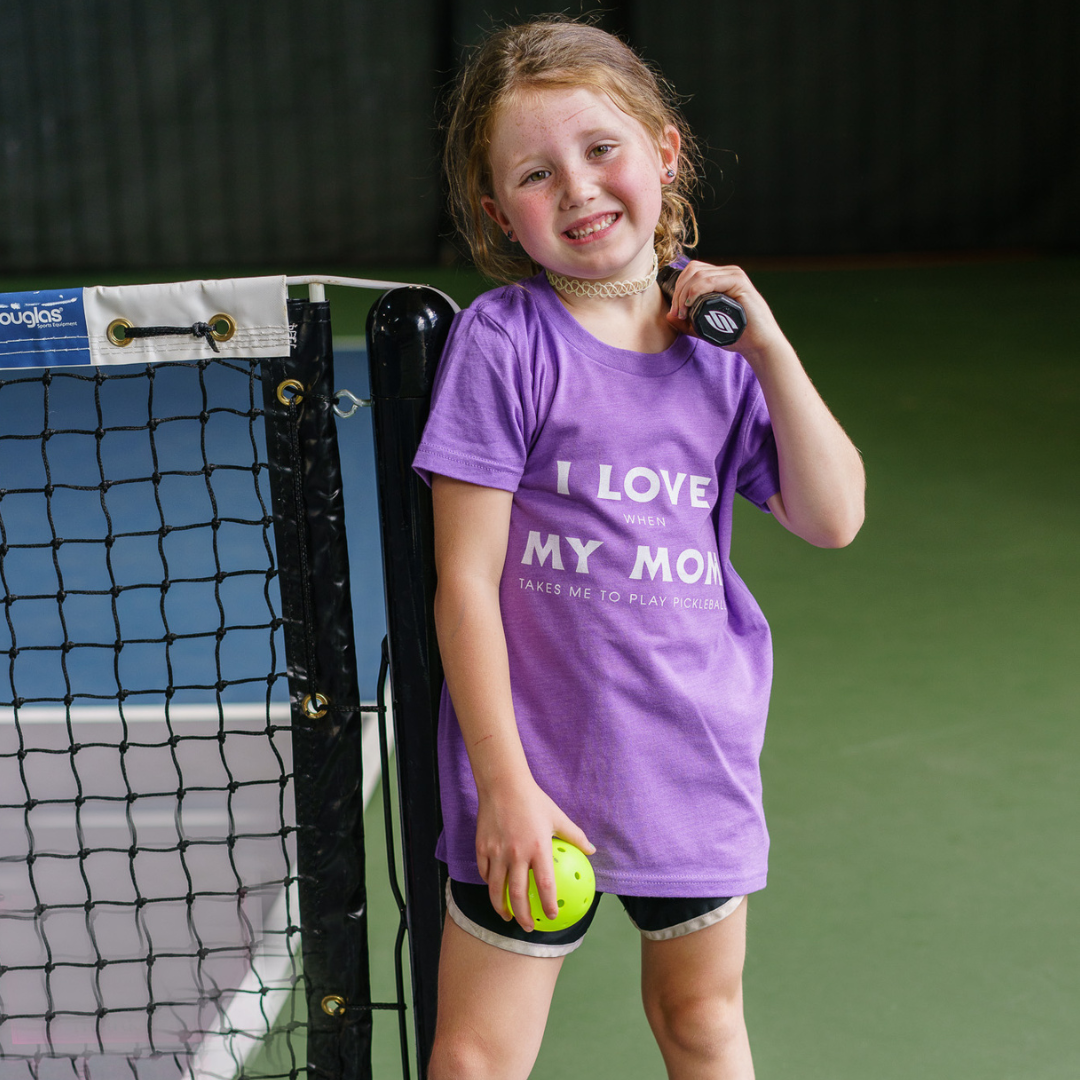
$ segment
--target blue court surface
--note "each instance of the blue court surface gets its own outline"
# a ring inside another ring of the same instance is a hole
[[[57,697],[56,687],[68,686],[75,695],[114,699],[120,683],[131,692],[165,685],[164,651],[154,643],[167,631],[178,637],[170,646],[172,684],[187,684],[188,668],[196,669],[215,643],[183,636],[206,624],[205,604],[221,603],[244,622],[244,611],[263,618],[268,612],[265,575],[272,534],[255,525],[271,507],[265,469],[253,485],[250,467],[254,453],[266,460],[260,431],[228,411],[250,408],[248,380],[237,372],[208,370],[201,385],[167,363],[156,368],[151,408],[155,416],[174,416],[154,428],[154,449],[148,446],[146,389],[142,377],[105,384],[97,395],[100,421],[89,386],[59,368],[43,404],[40,382],[5,387],[4,451],[0,469],[6,535],[5,592],[27,598],[12,607],[21,644],[45,646],[67,640],[88,645],[71,651],[62,663],[55,652],[21,655],[22,698]],[[370,415],[362,408],[338,424],[345,492],[361,696],[374,699],[385,619]],[[222,642],[220,662],[230,684],[225,700],[262,700],[266,690],[242,681],[266,676],[262,669],[251,669],[246,635],[235,631]],[[215,566],[215,551],[221,563],[251,572],[231,575],[216,591],[202,580],[181,580],[171,586],[163,603],[156,585],[164,567]],[[354,346],[336,356],[337,385],[367,397],[366,353]],[[66,533],[62,547],[50,548],[60,522],[80,522],[79,534]],[[107,590],[121,580],[148,584],[121,594],[114,603]],[[200,424],[203,385],[211,407],[218,411],[207,425]],[[118,635],[128,642],[114,673],[111,646]],[[218,465],[209,481],[200,474],[205,457]],[[198,526],[217,515],[223,522],[212,533]],[[0,625],[0,648],[9,648],[8,628]],[[104,439],[94,438],[99,422],[111,427]],[[38,434],[46,426],[59,431],[43,442]],[[97,489],[103,474],[113,482],[104,494]],[[157,466],[165,475],[154,485],[149,476]],[[179,695],[180,700],[206,697],[190,690]],[[40,492],[49,483],[55,488],[48,502]],[[111,533],[117,538],[108,547],[98,542]],[[61,607],[55,596],[62,586],[67,594]],[[157,533],[163,523],[171,531],[162,539]],[[283,684],[274,695],[286,701]]]

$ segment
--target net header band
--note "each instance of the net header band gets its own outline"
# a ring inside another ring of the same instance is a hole
[[[263,359],[288,355],[290,344],[285,275],[159,284],[90,287],[0,294],[0,368],[26,368],[118,365],[220,358]],[[117,325],[139,328],[175,328],[179,332],[146,337],[109,333]],[[181,330],[211,323],[215,319],[229,320],[229,335],[185,333]]]

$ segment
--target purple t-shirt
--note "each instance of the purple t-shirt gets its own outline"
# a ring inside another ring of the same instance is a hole
[[[427,480],[432,472],[514,493],[500,595],[517,725],[535,780],[598,847],[593,860],[599,890],[641,896],[733,896],[765,887],[768,841],[762,807],[759,765],[771,678],[771,644],[767,621],[730,562],[731,514],[736,491],[761,508],[779,488],[775,443],[759,384],[743,358],[684,335],[662,354],[641,354],[605,345],[578,324],[542,276],[485,294],[456,318],[437,376],[429,420],[414,465]],[[456,880],[480,883],[475,854],[476,788],[453,708],[444,688],[438,741],[444,832],[437,851]]]

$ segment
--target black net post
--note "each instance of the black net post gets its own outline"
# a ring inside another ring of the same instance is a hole
[[[435,1029],[438,961],[443,921],[445,872],[434,856],[441,824],[436,757],[436,729],[442,678],[433,614],[435,574],[431,492],[411,467],[425,423],[436,366],[455,310],[447,296],[425,286],[391,289],[371,308],[367,328],[378,494],[383,554],[405,882],[414,1005],[414,1024],[419,1075],[424,1078]]]
[[[298,892],[303,924],[302,951],[309,1017],[308,1076],[338,1080],[365,1080],[371,1076],[371,1016],[363,824],[362,733],[340,468],[333,411],[333,368],[328,304],[289,300],[289,321],[297,337],[288,359],[266,361],[263,380],[267,435],[291,702],[297,826]]]

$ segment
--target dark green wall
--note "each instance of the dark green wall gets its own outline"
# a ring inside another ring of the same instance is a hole
[[[492,20],[550,10],[548,3],[491,4],[473,0],[316,0],[302,5],[281,0],[9,0],[3,7],[5,48],[0,70],[0,271],[234,264],[297,266],[434,261],[441,250],[435,99],[463,48]],[[1080,6],[1067,0],[672,0],[611,0],[598,17],[657,62],[688,100],[686,114],[714,153],[702,215],[706,255],[782,255],[1002,248],[1076,249],[1080,240]],[[578,0],[567,8],[599,12],[599,4]]]

